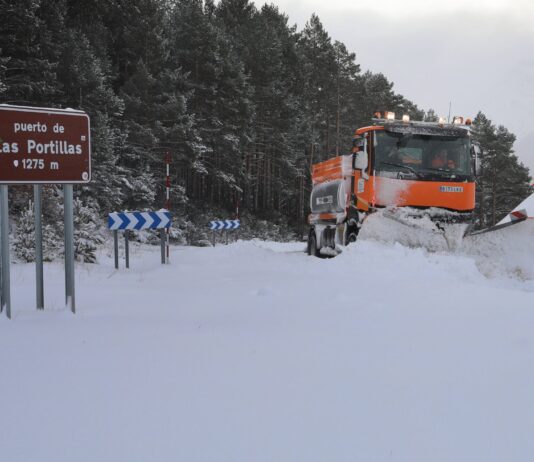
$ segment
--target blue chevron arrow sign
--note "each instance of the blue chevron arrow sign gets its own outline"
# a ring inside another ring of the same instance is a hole
[[[240,227],[240,220],[221,220],[219,221],[210,221],[209,223],[209,227],[210,229],[215,231],[217,230],[221,230],[236,229]]]
[[[171,213],[166,210],[161,210],[156,212],[113,212],[108,215],[108,228],[111,230],[132,230],[155,229],[170,228],[172,221]]]

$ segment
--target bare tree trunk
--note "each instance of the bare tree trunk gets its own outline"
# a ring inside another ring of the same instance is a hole
[[[497,182],[497,178],[495,168],[493,172],[492,194],[492,225],[496,225],[496,215],[497,199],[496,186]]]
[[[256,212],[259,208],[259,195],[261,176],[260,172],[261,168],[261,163],[260,156],[257,151],[255,154],[256,159],[255,160],[256,172],[254,188],[255,192],[254,193],[254,209]]]
[[[272,210],[272,159],[270,155],[267,160],[267,164],[266,187],[266,208],[270,210]]]
[[[314,144],[313,139],[310,148],[310,159],[309,163],[310,175],[312,171],[312,168],[314,160]]]
[[[330,114],[328,110],[328,108],[326,108],[326,153],[326,158],[328,158],[330,154]]]

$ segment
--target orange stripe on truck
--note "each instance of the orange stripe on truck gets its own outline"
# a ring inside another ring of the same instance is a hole
[[[312,165],[312,183],[315,184],[321,183],[327,181],[337,180],[352,176],[353,172],[352,167],[352,155],[344,155],[342,156],[338,156],[316,164]]]

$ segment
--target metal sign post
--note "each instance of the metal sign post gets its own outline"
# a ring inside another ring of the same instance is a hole
[[[124,233],[125,245],[125,266],[128,270],[129,268],[129,231],[127,230],[126,229]]]
[[[2,262],[1,247],[2,233],[1,229],[2,225],[2,219],[0,215],[0,314],[2,313],[4,304],[3,301],[3,286],[2,277],[3,279],[2,272]],[[1,211],[0,214],[1,216]]]
[[[161,263],[164,264],[166,263],[165,248],[166,238],[165,233],[165,229],[161,229],[160,232],[160,236],[161,256]]]
[[[75,313],[75,288],[74,265],[74,244],[73,201],[73,186],[65,184],[64,187],[64,221],[65,243],[65,284],[66,306],[71,309],[72,312]]]
[[[171,187],[170,172],[171,154],[168,150],[165,155],[166,171],[166,194],[165,209],[170,210],[170,185]],[[166,258],[168,264],[170,257],[170,226],[166,230]]]
[[[118,236],[118,232],[116,229],[113,233],[114,239],[114,257],[115,269],[118,269],[119,267],[119,247]]]
[[[8,189],[7,185],[0,185],[0,211],[1,251],[2,273],[1,284],[2,299],[0,312],[5,309],[7,317],[11,320],[11,307],[10,284],[10,268],[9,245],[9,224],[8,201]]]
[[[34,185],[34,217],[35,223],[35,252],[36,274],[36,306],[38,310],[44,309],[44,292],[43,269],[43,245],[42,222],[42,185]]]
[[[3,203],[3,192],[0,188],[0,315],[3,311],[4,304],[3,281],[3,276],[2,272],[3,264],[3,243],[2,245],[3,237],[3,226],[2,224],[4,219],[2,201]]]

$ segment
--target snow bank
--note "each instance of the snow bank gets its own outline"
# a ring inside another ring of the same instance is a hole
[[[534,220],[529,219],[523,222],[495,231],[469,237],[464,240],[461,250],[475,259],[480,270],[487,276],[492,277],[504,274],[526,280],[534,280]]]

